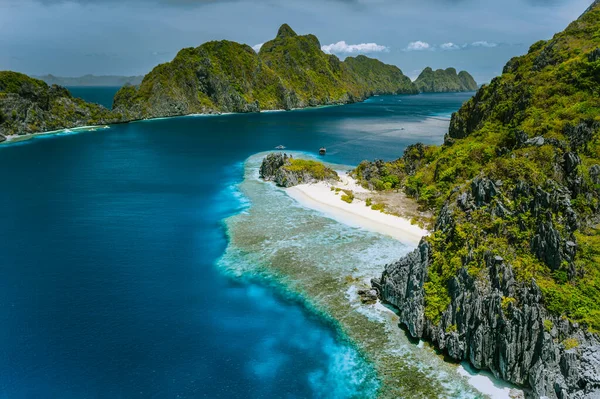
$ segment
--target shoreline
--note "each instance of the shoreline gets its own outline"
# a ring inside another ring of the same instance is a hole
[[[350,204],[341,199],[342,191],[336,192],[335,188],[340,188],[367,195],[372,192],[359,186],[354,179],[344,171],[337,171],[342,180],[338,185],[325,182],[299,185],[285,189],[286,193],[300,204],[310,209],[316,210],[329,217],[343,224],[388,236],[406,244],[417,245],[423,237],[429,235],[428,231],[412,224],[408,219],[374,210],[366,205],[366,201],[356,198]]]
[[[149,122],[160,120],[166,120],[174,118],[180,118],[193,117],[191,118],[214,116],[214,117],[235,115],[252,114],[262,114],[260,113],[270,114],[284,112],[290,112],[334,107],[354,104],[363,102],[375,96],[370,96],[360,100],[346,103],[325,104],[314,106],[310,106],[298,108],[293,108],[289,110],[283,109],[267,109],[256,112],[225,112],[203,113],[194,113],[142,119],[134,119],[106,124],[99,125],[83,126],[68,127],[51,131],[37,132],[20,135],[10,135],[0,134],[5,140],[0,141],[0,146],[13,143],[26,141],[32,138],[44,135],[57,135],[70,130],[79,129],[86,129],[86,131],[99,128],[110,128],[113,126],[121,125],[130,123]],[[390,96],[416,96],[422,94],[386,94]]]
[[[89,125],[83,126],[60,129],[51,131],[31,133],[26,134],[22,135],[7,135],[1,134],[6,139],[0,142],[0,146],[14,144],[27,141],[36,137],[69,135],[74,134],[86,132],[92,132],[100,130],[110,129],[112,125]]]
[[[235,277],[257,276],[275,280],[285,289],[301,297],[309,309],[336,323],[345,337],[375,369],[380,386],[377,398],[412,397],[478,399],[484,397],[505,398],[522,397],[516,387],[505,387],[500,380],[489,378],[484,371],[469,370],[459,364],[448,362],[429,344],[412,340],[398,325],[399,316],[379,301],[374,303],[364,302],[358,292],[370,289],[370,279],[381,273],[385,265],[398,259],[416,246],[383,233],[376,234],[362,227],[343,223],[350,221],[347,214],[332,217],[318,209],[300,203],[288,191],[258,178],[258,168],[266,152],[249,157],[244,164],[244,180],[236,187],[251,205],[243,211],[224,220],[229,242],[226,250],[217,265]],[[332,194],[330,186],[325,186],[331,202],[344,204],[340,195]],[[335,206],[321,204],[330,212],[338,212]],[[359,189],[346,179],[346,188]],[[327,164],[335,170],[343,165]],[[311,206],[319,202],[309,199]],[[363,202],[359,209],[368,209]],[[316,185],[306,185],[311,191]],[[397,216],[386,215],[398,220]]]

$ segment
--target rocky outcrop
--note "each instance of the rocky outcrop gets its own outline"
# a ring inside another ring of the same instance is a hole
[[[486,258],[486,273],[482,276],[472,276],[463,267],[449,285],[450,303],[437,324],[423,317],[425,304],[423,288],[431,261],[429,244],[423,240],[418,248],[403,259],[386,267],[381,279],[373,279],[373,287],[378,290],[382,299],[398,308],[400,319],[413,337],[431,340],[439,348],[445,350],[450,357],[458,361],[467,360],[478,369],[490,369],[496,377],[531,389],[528,396],[555,398],[600,398],[600,342],[597,336],[586,332],[576,324],[562,318],[551,315],[545,310],[540,290],[534,281],[529,284],[517,283],[512,267],[500,257],[488,254]]]
[[[172,61],[158,66],[145,76],[139,87],[125,86],[115,96],[113,108],[129,120],[202,113],[239,112],[258,112],[262,110],[291,109],[322,105],[346,104],[361,101],[374,94],[417,94],[417,89],[399,68],[362,56],[351,58],[343,62],[334,55],[323,53],[318,39],[313,35],[298,35],[285,23],[279,30],[276,38],[265,43],[258,53],[246,45],[224,40],[208,42],[195,48],[187,48],[180,51]]]
[[[264,158],[259,169],[259,177],[267,181],[272,181],[281,187],[289,188],[301,184],[309,184],[321,181],[337,181],[339,178],[336,172],[319,162],[307,160],[295,159],[290,155],[283,153],[271,153]]]
[[[5,71],[0,73],[0,141],[4,141],[7,136],[42,132],[82,126],[107,124],[121,122],[121,117],[113,113],[100,105],[88,103],[71,95],[67,89],[55,85],[49,86],[42,81],[14,72]]]
[[[497,377],[529,389],[530,397],[567,398],[600,398],[600,340],[598,335],[588,332],[586,328],[548,311],[541,291],[534,279],[527,281],[517,281],[512,264],[490,251],[486,252],[479,272],[470,274],[468,267],[474,260],[473,254],[479,248],[471,247],[468,255],[462,259],[463,266],[446,284],[449,301],[437,319],[427,318],[427,284],[430,279],[429,269],[434,263],[433,249],[427,238],[423,239],[416,250],[396,262],[386,266],[381,278],[372,280],[372,285],[379,293],[381,299],[397,308],[400,319],[412,336],[429,340],[457,361],[467,360],[477,368],[490,370]],[[451,236],[456,227],[455,216],[484,211],[497,217],[534,215],[537,227],[531,242],[531,252],[554,271],[567,264],[569,278],[575,278],[578,271],[574,266],[577,244],[572,232],[579,228],[580,219],[571,207],[570,191],[556,182],[548,182],[546,189],[531,186],[522,180],[510,191],[503,190],[503,183],[479,175],[462,191],[455,194],[456,202],[448,202],[439,212],[435,229]],[[578,173],[575,159],[569,156],[563,166],[567,180]],[[561,232],[555,227],[556,220],[566,227]],[[592,167],[595,172],[600,172],[600,168]],[[555,215],[564,215],[558,220]]]
[[[421,73],[414,83],[420,92],[425,93],[457,92],[476,91],[479,87],[473,78],[468,72],[464,71],[457,73],[456,69],[452,68],[434,70],[428,66]]]

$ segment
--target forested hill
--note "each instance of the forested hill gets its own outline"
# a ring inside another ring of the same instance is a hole
[[[256,112],[262,110],[299,108],[320,105],[349,103],[362,100],[373,94],[414,94],[419,92],[411,81],[397,68],[363,56],[349,59],[344,63],[334,55],[323,53],[319,40],[313,35],[298,35],[287,25],[282,25],[274,39],[264,44],[257,54],[250,46],[229,41],[215,41],[206,43],[196,48],[187,48],[180,51],[173,61],[158,66],[145,76],[140,87],[126,86],[116,94],[113,108],[129,119],[136,119],[200,113],[235,112]]]

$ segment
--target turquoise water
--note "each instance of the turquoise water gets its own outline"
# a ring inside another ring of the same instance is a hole
[[[217,265],[229,242],[223,220],[252,206],[236,187],[244,177],[243,161],[251,155],[282,144],[291,149],[314,153],[323,144],[330,149],[326,159],[342,164],[356,164],[363,159],[399,157],[407,144],[417,141],[440,143],[449,121],[440,118],[428,119],[423,115],[439,115],[456,110],[469,95],[379,96],[362,104],[301,111],[242,115],[188,117],[127,124],[100,131],[57,136],[40,136],[28,141],[0,147],[0,168],[5,171],[0,199],[0,324],[0,397],[15,398],[44,397],[79,398],[185,397],[240,398],[371,397],[378,384],[370,367],[329,322],[305,307],[302,302],[248,273],[232,278]]]

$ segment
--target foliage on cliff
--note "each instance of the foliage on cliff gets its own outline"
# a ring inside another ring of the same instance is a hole
[[[99,105],[87,103],[81,99],[72,97],[68,90],[57,85],[49,86],[41,80],[34,79],[19,73],[7,71],[0,71],[0,134],[5,136],[9,135],[35,133],[73,127],[119,122],[119,118],[110,111]]]
[[[344,60],[344,63],[357,78],[359,84],[372,94],[418,94],[418,90],[409,77],[405,76],[401,70],[396,66],[386,64],[378,60],[367,57],[363,55],[355,57],[349,57]]]
[[[452,68],[434,70],[428,66],[421,73],[414,83],[420,92],[427,93],[452,92],[457,92],[474,91],[478,89],[477,84],[471,75],[465,71],[461,71],[458,75],[456,69]]]
[[[173,61],[158,66],[145,77],[139,88],[128,86],[122,88],[115,97],[113,108],[129,119],[136,119],[197,113],[236,112],[254,112],[271,109],[287,109],[328,104],[341,104],[361,100],[374,93],[386,94],[415,93],[416,90],[408,78],[398,69],[363,56],[343,63],[336,56],[324,53],[317,38],[313,35],[298,36],[288,25],[283,25],[279,30],[276,38],[264,44],[257,55],[249,46],[227,41],[208,42],[198,47],[181,50]],[[371,67],[377,70],[376,75],[369,71]]]
[[[324,164],[318,161],[294,158],[290,155],[282,153],[270,153],[263,160],[260,168],[259,175],[262,179],[275,182],[278,186],[285,187],[291,187],[297,185],[317,182],[322,181],[339,181],[339,176],[335,171]]]
[[[500,256],[513,267],[517,280],[523,283],[534,282],[540,287],[545,307],[554,314],[564,316],[594,331],[600,331],[600,236],[598,232],[600,217],[600,4],[596,2],[587,12],[551,40],[534,44],[526,55],[509,60],[501,76],[485,86],[454,115],[444,145],[439,147],[419,145],[408,147],[403,158],[393,162],[364,163],[354,172],[366,183],[380,188],[379,182],[391,175],[397,176],[400,185],[424,207],[437,211],[435,231],[429,239],[433,249],[425,295],[426,317],[435,321],[450,302],[449,285],[463,267],[471,276],[480,276],[490,253]]]

